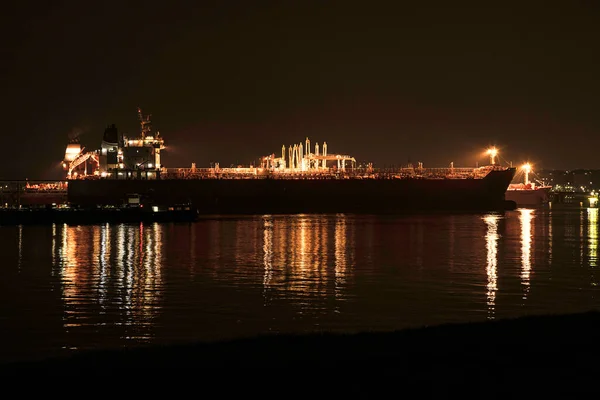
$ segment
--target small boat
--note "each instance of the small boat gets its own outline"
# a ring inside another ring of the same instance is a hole
[[[530,163],[526,163],[521,168],[521,170],[524,174],[524,182],[520,183],[510,184],[505,194],[505,199],[508,201],[512,201],[516,203],[517,207],[541,207],[549,203],[551,186],[541,186],[529,181],[529,174],[532,171]]]
[[[82,208],[65,205],[48,205],[39,207],[0,208],[0,225],[41,224],[66,223],[72,225],[107,223],[171,222],[195,222],[198,218],[198,210],[189,204],[176,204],[168,206],[164,206],[153,204],[145,204],[139,195],[128,195],[127,201],[122,206],[102,206]]]

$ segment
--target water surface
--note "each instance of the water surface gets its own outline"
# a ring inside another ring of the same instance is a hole
[[[598,308],[598,209],[568,210],[519,210],[502,214],[393,216],[315,215],[235,217],[209,217],[193,224],[161,224],[72,226],[68,225],[0,227],[0,249],[3,255],[0,271],[0,326],[4,335],[0,347],[1,361],[43,356],[85,349],[234,338],[266,333],[329,331],[346,332],[391,330],[452,322],[478,321],[526,315],[585,311]]]

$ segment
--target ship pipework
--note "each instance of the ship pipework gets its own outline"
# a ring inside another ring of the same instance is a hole
[[[306,156],[309,156],[310,154],[310,141],[308,137],[307,137],[305,141]]]

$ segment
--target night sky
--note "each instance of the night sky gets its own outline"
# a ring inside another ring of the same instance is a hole
[[[435,2],[319,1],[201,1],[87,1],[19,2],[4,8],[0,33],[3,56],[0,68],[4,149],[0,164],[1,179],[48,179],[62,176],[59,166],[70,132],[81,131],[81,140],[90,150],[99,147],[105,125],[115,123],[125,134],[138,132],[136,107],[153,114],[154,125],[164,136],[168,148],[163,161],[167,167],[207,166],[215,160],[223,166],[248,162],[309,137],[312,143],[327,141],[330,153],[346,153],[379,166],[421,161],[427,166],[470,166],[487,159],[481,154],[490,143],[500,147],[503,160],[519,163],[529,159],[539,168],[600,168],[600,1],[439,2]]]

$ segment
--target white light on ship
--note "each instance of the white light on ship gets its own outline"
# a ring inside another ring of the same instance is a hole
[[[529,174],[531,171],[532,167],[530,163],[526,163],[522,165],[521,168],[524,172],[525,176],[524,177],[524,181],[525,185],[528,185],[529,183]]]
[[[498,150],[494,147],[487,149],[487,153],[490,157],[490,163],[493,165],[495,165],[495,159],[498,153]]]

